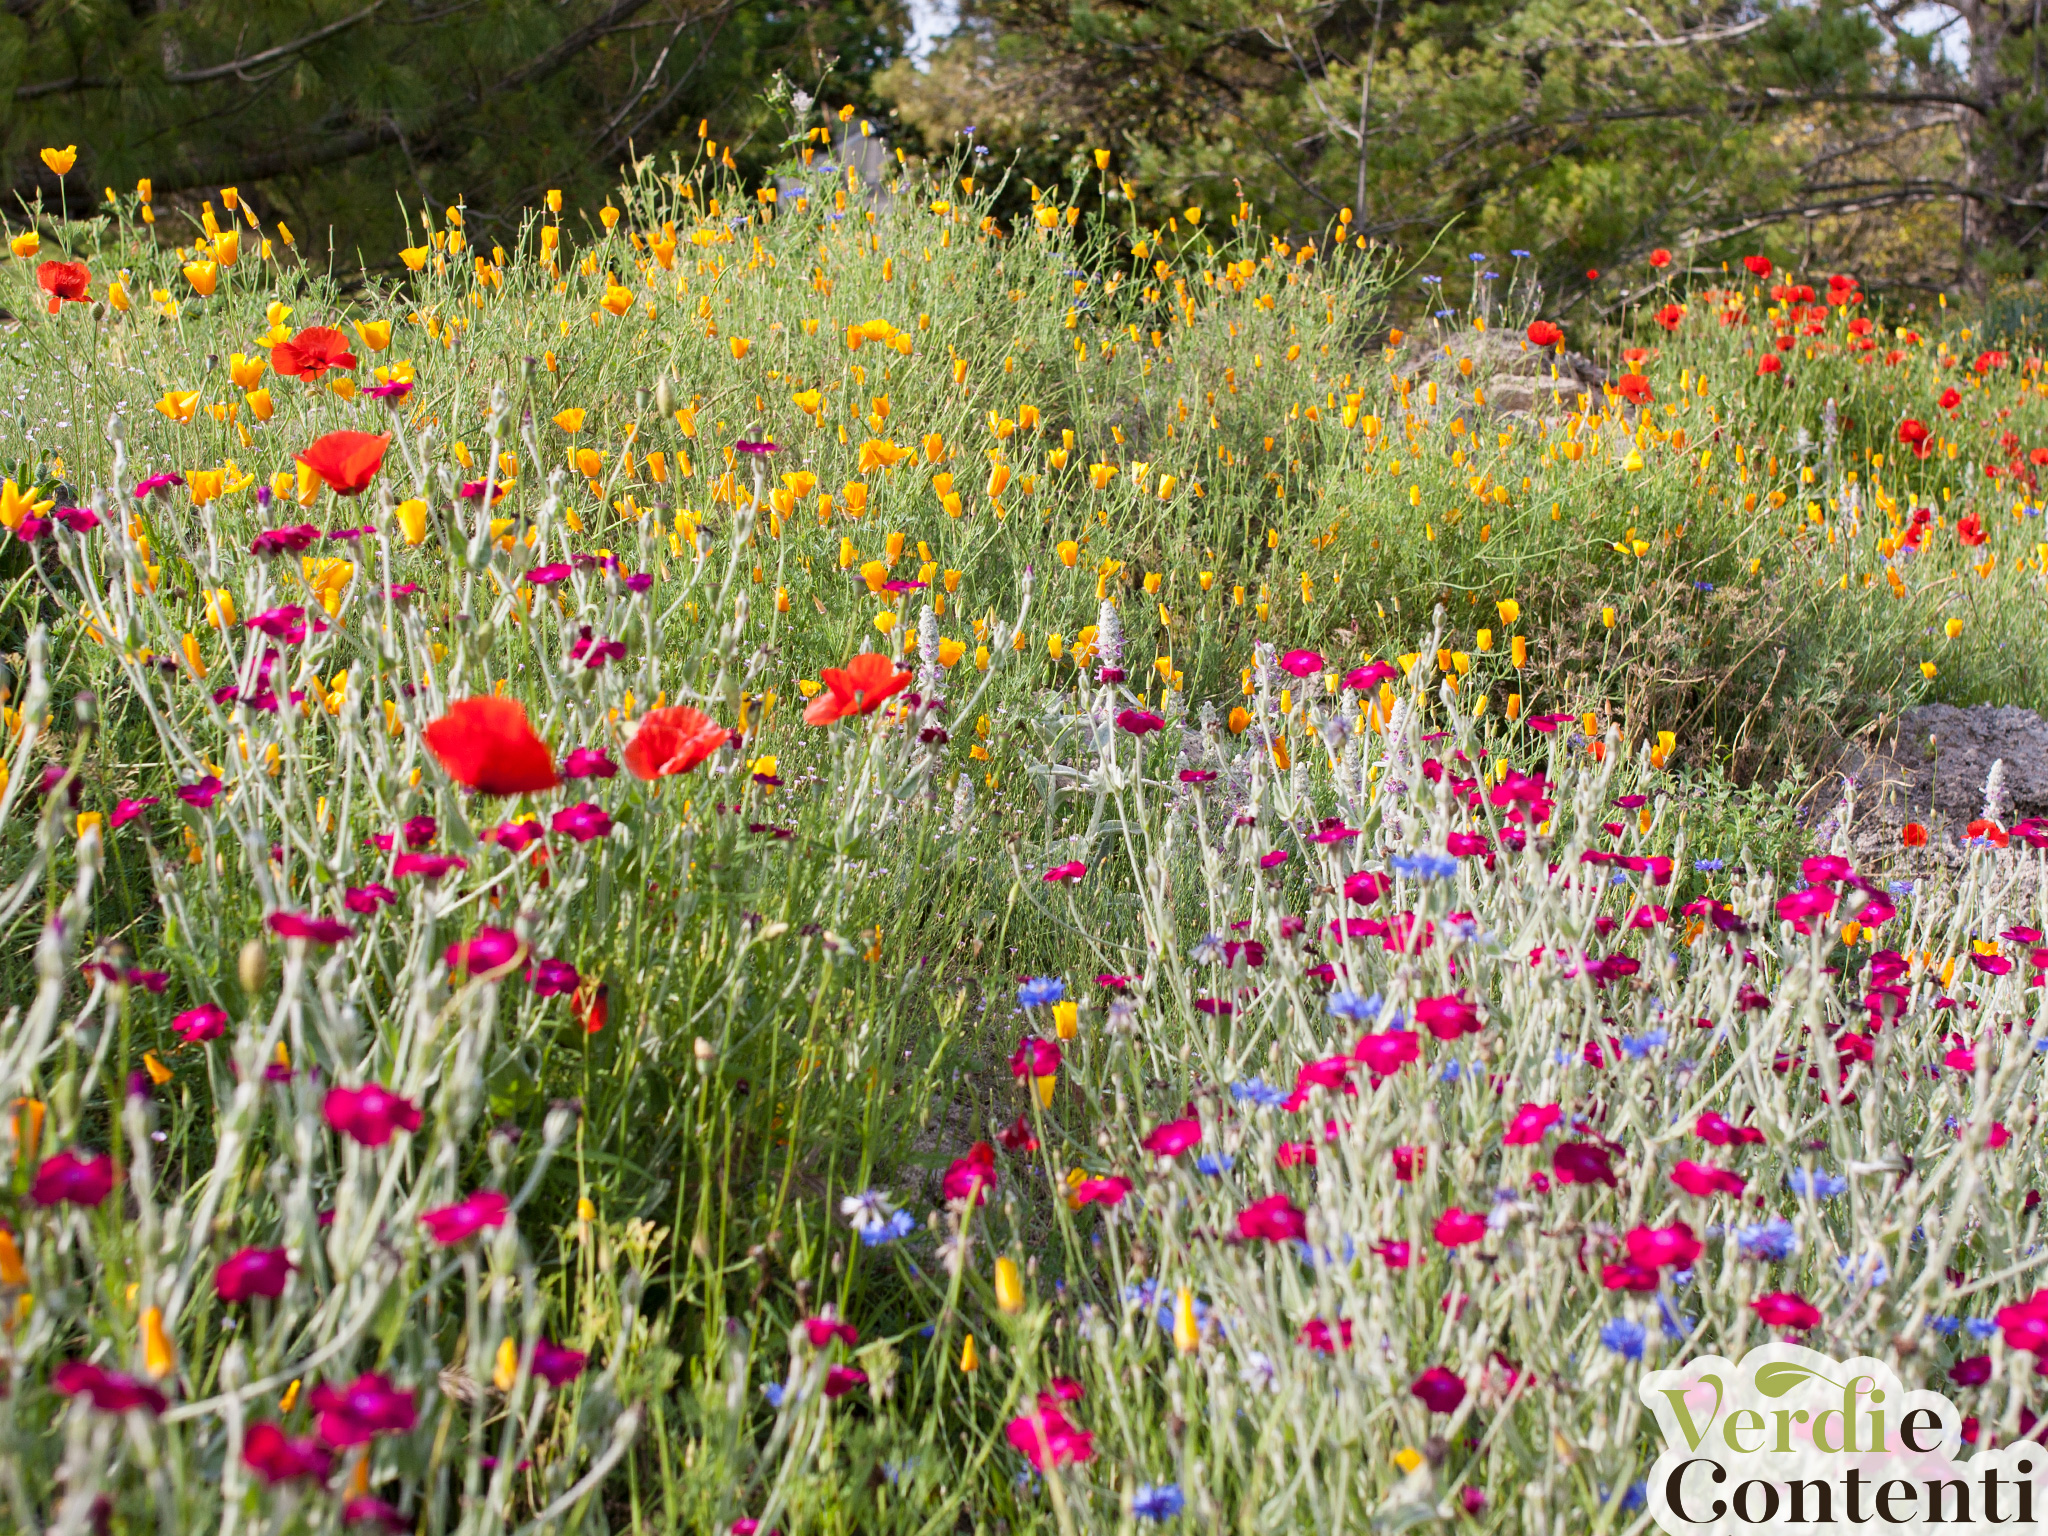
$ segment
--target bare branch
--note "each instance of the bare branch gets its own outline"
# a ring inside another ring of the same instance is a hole
[[[1632,7],[1624,7],[1627,13],[1641,23],[1650,36],[1649,40],[1599,39],[1599,46],[1619,50],[1661,49],[1729,41],[1743,37],[1766,26],[1772,18],[1770,13],[1723,28],[1697,30],[1666,37],[1658,34],[1650,22]]]
[[[292,56],[368,19],[384,7],[385,0],[373,0],[366,8],[294,40],[245,57],[196,71],[166,71],[164,78],[168,83],[184,85],[198,84],[241,74],[250,69]]]

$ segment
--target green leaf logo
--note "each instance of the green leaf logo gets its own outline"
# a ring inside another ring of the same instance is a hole
[[[1768,1397],[1775,1399],[1780,1398],[1809,1378],[1825,1381],[1819,1374],[1799,1365],[1787,1362],[1774,1362],[1759,1369],[1753,1379],[1756,1390]]]

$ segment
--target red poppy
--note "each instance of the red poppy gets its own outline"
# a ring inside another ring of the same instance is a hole
[[[845,716],[870,714],[890,697],[908,687],[913,678],[909,671],[897,671],[886,656],[870,652],[857,655],[845,669],[823,668],[820,674],[826,690],[813,699],[804,714],[805,722],[815,725],[825,725]]]
[[[1638,373],[1624,374],[1616,386],[1616,392],[1630,403],[1639,406],[1649,403],[1654,399],[1652,388],[1646,377]]]
[[[1920,824],[1909,822],[1902,829],[1902,844],[1908,847],[1924,847],[1929,839],[1926,827]]]
[[[1662,269],[1670,265],[1672,258],[1671,252],[1664,248],[1657,248],[1651,252],[1648,258],[1649,264],[1654,268]]]
[[[1925,424],[1916,419],[1908,418],[1902,421],[1897,431],[1898,440],[1913,451],[1918,458],[1926,459],[1932,452],[1931,431]]]
[[[1675,332],[1684,318],[1685,310],[1683,306],[1674,303],[1665,305],[1655,316],[1657,323],[1668,332]]]
[[[273,346],[270,355],[272,368],[281,376],[317,381],[331,369],[353,370],[358,363],[341,331],[326,327],[309,327],[292,339]]]
[[[1781,373],[1783,368],[1782,361],[1776,353],[1768,353],[1759,362],[1757,371],[1759,376],[1769,375]]]
[[[626,766],[636,777],[646,780],[689,772],[708,758],[729,739],[728,730],[690,706],[675,706],[649,711],[622,756]]]
[[[1769,258],[1759,255],[1743,257],[1743,264],[1752,275],[1759,281],[1768,279],[1773,269],[1773,265]]]
[[[1526,334],[1529,344],[1540,348],[1557,345],[1563,340],[1564,334],[1562,328],[1552,322],[1537,320],[1528,327]]]
[[[358,494],[368,486],[379,470],[391,437],[352,431],[339,431],[324,435],[297,456],[297,461],[309,468],[338,495],[349,496]]]
[[[1945,390],[1938,400],[1938,404],[1941,409],[1948,411],[1953,411],[1961,404],[1961,394],[1952,387]]]
[[[555,788],[559,781],[549,748],[532,729],[523,704],[513,698],[478,696],[451,702],[447,713],[424,728],[424,742],[450,776],[463,785],[484,794],[510,796]]]
[[[1965,546],[1974,548],[1983,544],[1988,540],[1988,535],[1978,514],[1972,512],[1965,515],[1959,519],[1956,526],[1959,538]]]
[[[61,302],[85,302],[90,279],[89,270],[84,263],[59,261],[52,259],[41,263],[37,271],[37,283],[42,290],[51,295],[48,306],[49,314],[57,314]]]

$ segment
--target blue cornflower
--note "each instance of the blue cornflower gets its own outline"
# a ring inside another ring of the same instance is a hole
[[[1212,933],[1204,933],[1190,949],[1189,958],[1192,963],[1202,965],[1215,965],[1226,958],[1225,942],[1217,935]]]
[[[1676,1312],[1664,1295],[1660,1292],[1657,1297],[1661,1326],[1666,1337],[1675,1340],[1683,1339],[1693,1330],[1694,1319]]]
[[[1510,249],[1510,256],[1517,259],[1528,259],[1531,255],[1530,251],[1522,249]]]
[[[1339,987],[1333,991],[1327,1001],[1326,1008],[1329,1016],[1348,1019],[1354,1022],[1376,1022],[1383,1005],[1383,1000],[1379,993],[1363,996]]]
[[[1446,879],[1455,876],[1457,869],[1457,860],[1449,855],[1424,852],[1413,856],[1395,856],[1389,862],[1395,873],[1405,879],[1426,880]]]
[[[1669,1040],[1668,1031],[1662,1028],[1654,1028],[1641,1035],[1621,1038],[1621,1047],[1631,1059],[1642,1060],[1653,1050],[1665,1046]]]
[[[1443,280],[1440,276],[1430,275],[1425,275],[1419,280],[1426,285],[1440,285]]]
[[[1434,317],[1441,319],[1450,319],[1455,318],[1455,311],[1448,309],[1443,309],[1434,312]]]
[[[868,1227],[861,1231],[861,1240],[865,1246],[874,1247],[909,1236],[915,1229],[916,1223],[908,1211],[898,1210],[882,1224]]]
[[[762,1394],[772,1408],[780,1409],[784,1402],[786,1391],[783,1384],[774,1382],[767,1382],[762,1385]]]
[[[1916,881],[1909,879],[1901,879],[1888,882],[1888,891],[1894,895],[1907,895],[1912,894],[1916,887]]]
[[[1830,1199],[1845,1192],[1848,1187],[1848,1180],[1843,1176],[1822,1171],[1814,1171],[1809,1177],[1806,1170],[1800,1169],[1787,1174],[1787,1185],[1797,1194],[1808,1195],[1821,1200]]]
[[[1183,1492],[1175,1482],[1158,1485],[1143,1485],[1134,1494],[1132,1509],[1136,1517],[1156,1521],[1164,1521],[1180,1513],[1185,1503]]]
[[[1066,984],[1062,979],[1055,977],[1034,977],[1023,983],[1018,990],[1018,1000],[1025,1007],[1048,1006],[1064,999],[1066,995]]]
[[[1743,1226],[1736,1233],[1740,1256],[1744,1258],[1781,1261],[1797,1250],[1796,1230],[1790,1221],[1782,1217],[1774,1217],[1764,1222]]]
[[[1471,263],[1478,264],[1485,262],[1488,258],[1484,253],[1470,253],[1467,258]]]
[[[1961,1326],[1961,1320],[1952,1316],[1939,1315],[1929,1317],[1928,1326],[1934,1331],[1945,1336],[1954,1334]]]
[[[1463,1073],[1459,1061],[1452,1059],[1445,1062],[1439,1073],[1440,1079],[1449,1082],[1457,1082]]]
[[[1603,1325],[1599,1335],[1601,1342],[1606,1348],[1631,1360],[1641,1360],[1645,1348],[1646,1331],[1640,1323],[1628,1318],[1614,1318]]]
[[[1274,1107],[1284,1102],[1288,1096],[1285,1092],[1267,1083],[1260,1076],[1248,1080],[1231,1084],[1230,1091],[1233,1097],[1240,1102],[1250,1102],[1262,1107]]]
[[[1711,582],[1703,580],[1697,580],[1693,583],[1695,590],[1703,592],[1712,592],[1715,588],[1715,584]]]
[[[1210,1177],[1219,1177],[1234,1166],[1234,1158],[1224,1154],[1203,1154],[1197,1158],[1196,1168],[1199,1172]]]
[[[1673,1270],[1670,1277],[1673,1289],[1684,1289],[1692,1283],[1695,1276],[1694,1269],[1689,1266],[1684,1268]]]
[[[1836,1259],[1837,1267],[1844,1279],[1857,1286],[1871,1286],[1881,1284],[1889,1277],[1888,1265],[1881,1255],[1873,1253],[1864,1255],[1838,1255]]]
[[[1624,1492],[1621,1501],[1621,1509],[1626,1512],[1645,1507],[1647,1500],[1647,1486],[1645,1481],[1638,1480],[1631,1483]]]
[[[1963,1325],[1973,1339],[1982,1340],[1990,1338],[1999,1332],[1999,1326],[1994,1320],[1983,1318],[1970,1318]]]
[[[1710,873],[1717,873],[1725,869],[1725,862],[1719,859],[1699,859],[1694,861],[1694,868],[1697,872]]]
[[[1480,274],[1480,280],[1498,280],[1500,276],[1498,272],[1487,271]]]

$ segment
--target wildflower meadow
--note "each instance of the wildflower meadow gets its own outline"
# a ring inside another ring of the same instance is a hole
[[[0,274],[0,634],[6,758],[0,832],[0,1508],[19,1531],[622,1532],[1643,1531],[1656,1434],[1634,1388],[1646,1369],[1787,1338],[1951,1394],[1977,1447],[2036,1433],[2048,1334],[2038,1121],[2048,822],[2016,813],[1995,769],[1967,823],[1905,818],[1840,753],[1917,702],[2037,704],[2048,695],[2042,355],[1935,299],[1905,313],[1840,274],[1660,251],[1607,284],[1603,330],[1562,328],[1511,251],[1397,259],[1338,219],[1295,242],[1238,213],[1139,225],[1111,154],[1001,218],[1002,167],[971,154],[862,179],[796,132],[775,182],[745,183],[708,124],[692,158],[638,162],[600,209],[548,198],[505,237],[472,236],[462,207],[413,207],[397,277],[358,282],[228,188],[187,221],[120,187],[101,206],[16,209]]]

